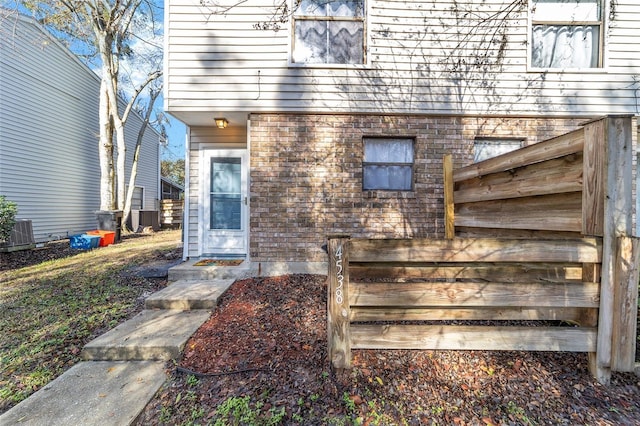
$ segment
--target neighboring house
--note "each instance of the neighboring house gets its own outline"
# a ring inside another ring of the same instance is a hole
[[[0,193],[18,204],[18,219],[31,219],[36,242],[61,238],[98,227],[95,212],[100,208],[98,142],[99,125],[98,108],[100,81],[97,75],[32,19],[0,10]],[[133,208],[158,210],[157,201],[160,197],[159,134],[147,127],[141,151]],[[138,132],[143,121],[138,115],[133,114],[128,120],[125,130],[129,146],[128,155],[132,156]],[[129,159],[127,166],[127,175],[132,165]]]
[[[236,2],[201,2],[194,0],[169,0],[166,4],[165,109],[188,126],[185,243],[185,258],[222,254],[245,256],[254,261],[327,261],[322,246],[330,233],[372,238],[443,237],[442,155],[452,153],[456,168],[499,152],[524,146],[573,130],[589,119],[609,114],[636,115],[640,102],[640,3],[636,0],[540,0],[520,1],[364,0],[342,1],[310,0],[291,1],[283,24],[263,0]]]
[[[162,190],[161,197],[162,200],[178,200],[182,199],[184,191],[184,187],[165,177],[161,177],[161,186]]]

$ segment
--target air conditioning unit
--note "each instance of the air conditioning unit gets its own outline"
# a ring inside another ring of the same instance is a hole
[[[8,241],[0,244],[0,251],[16,251],[29,249],[35,247],[35,241],[33,231],[32,220],[22,219],[17,219],[12,230]]]

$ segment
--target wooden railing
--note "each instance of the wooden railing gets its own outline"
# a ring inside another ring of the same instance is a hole
[[[601,241],[596,238],[569,240],[526,241],[509,239],[399,240],[372,240],[331,237],[328,244],[330,257],[329,282],[329,317],[330,357],[335,368],[350,367],[350,349],[413,349],[526,350],[595,352],[599,284],[594,279],[601,260]],[[472,325],[479,321],[519,322],[514,326]],[[558,321],[554,326],[527,325],[528,321]],[[465,325],[450,325],[452,320],[465,321]]]
[[[605,236],[607,232],[607,219],[619,235],[631,235],[633,207],[633,117],[607,117],[584,124],[583,128],[491,159],[454,170],[452,159],[448,154],[444,159],[445,227],[446,237],[461,236],[499,236],[559,238],[589,236]]]
[[[329,355],[334,369],[351,367],[351,349],[468,349],[570,351],[589,353],[589,368],[600,382],[609,383],[611,372],[634,370],[638,287],[639,242],[632,234],[633,143],[631,117],[609,117],[586,124],[584,129],[455,171],[450,158],[445,160],[445,209],[446,239],[380,240],[351,239],[347,236],[329,237],[328,321]],[[451,321],[464,321],[464,325],[451,325]]]

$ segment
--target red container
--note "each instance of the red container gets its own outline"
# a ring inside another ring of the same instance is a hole
[[[104,247],[113,244],[115,239],[115,232],[113,231],[97,230],[92,230],[94,231],[89,231],[85,234],[91,235],[95,235],[100,236],[100,240],[99,245],[100,247]]]

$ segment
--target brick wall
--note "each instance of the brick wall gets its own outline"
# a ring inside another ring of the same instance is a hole
[[[524,138],[527,145],[573,130],[586,119],[499,118],[464,117],[255,114],[251,116],[250,209],[250,255],[253,261],[326,261],[326,255],[321,248],[328,234],[348,234],[355,237],[382,238],[444,237],[443,213],[442,160],[445,153],[452,153],[455,168],[469,164],[473,157],[473,142],[476,137]],[[362,167],[363,137],[389,137],[411,137],[415,139],[414,190],[410,192],[362,191]]]

